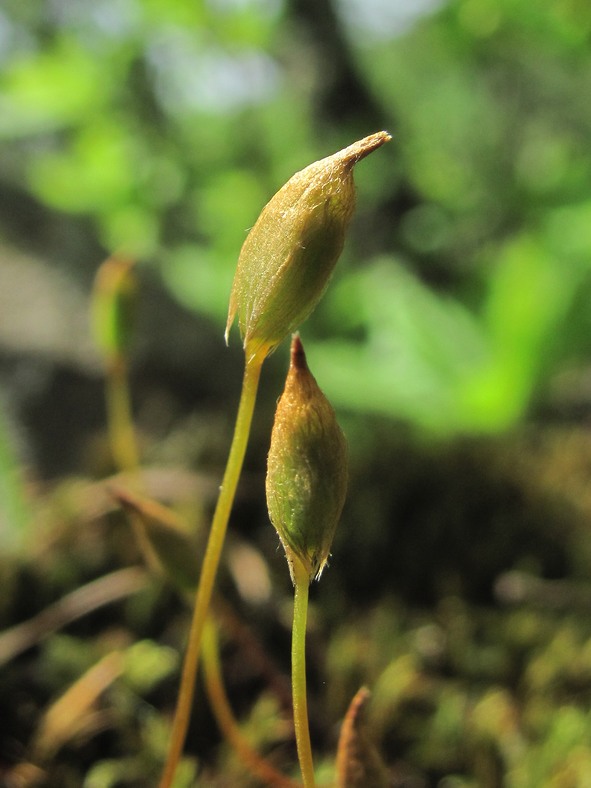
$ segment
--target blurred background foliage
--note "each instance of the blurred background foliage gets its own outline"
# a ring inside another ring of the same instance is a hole
[[[185,3],[130,2],[7,4],[3,16],[1,116],[2,178],[7,188],[54,210],[91,219],[93,233],[104,250],[122,250],[157,266],[174,297],[222,324],[237,250],[263,202],[294,170],[375,127],[389,127],[396,137],[387,162],[371,160],[359,175],[360,211],[337,288],[324,309],[323,342],[313,356],[325,372],[325,386],[338,404],[404,418],[440,431],[503,429],[524,414],[533,396],[546,390],[550,375],[586,350],[589,339],[572,313],[586,284],[591,240],[588,145],[589,119],[588,8],[575,2],[542,3],[524,12],[519,3],[463,2],[438,10],[435,5],[347,3],[335,7],[269,2]]]
[[[332,642],[320,662],[334,680],[328,696],[332,725],[362,681],[382,687],[373,726],[402,785],[579,786],[591,780],[588,701],[591,690],[586,587],[591,561],[588,539],[590,447],[586,429],[591,403],[591,5],[585,0],[39,0],[4,0],[0,12],[0,472],[3,568],[14,582],[1,607],[7,626],[39,610],[22,590],[34,580],[39,606],[135,555],[120,537],[98,549],[93,529],[77,536],[72,524],[107,516],[98,534],[111,536],[113,511],[93,492],[82,496],[73,477],[100,478],[112,470],[105,447],[100,360],[89,336],[87,314],[91,281],[101,260],[114,251],[136,258],[143,285],[132,379],[144,454],[150,465],[180,464],[206,476],[191,504],[179,496],[196,522],[207,509],[224,459],[242,363],[235,332],[226,351],[222,338],[230,286],[240,245],[263,205],[293,172],[375,130],[388,129],[394,141],[357,167],[358,207],[346,248],[327,296],[302,330],[311,368],[337,409],[349,436],[353,458],[351,493],[331,568],[317,592],[324,639]],[[80,669],[91,663],[82,628],[77,645],[57,637],[31,662],[19,663],[3,688],[5,709],[18,704],[8,689],[39,664],[56,668],[36,685],[2,752],[3,761],[16,760],[38,713],[55,691],[68,647]],[[101,760],[87,786],[133,784],[157,762],[166,723],[152,711],[164,702],[160,689],[143,708],[145,725],[127,745],[145,753],[142,763]],[[285,369],[284,350],[271,359],[247,471],[260,487],[270,421]],[[129,636],[147,638],[158,662],[156,641],[182,643],[182,625],[150,624],[149,602],[120,614]],[[252,491],[239,502],[235,526],[274,561],[261,495]],[[567,586],[497,584],[509,568]],[[117,696],[121,716],[131,715],[135,690],[125,678]],[[562,672],[559,638],[579,660],[571,676]],[[176,610],[169,594],[152,592],[153,606]],[[518,598],[524,609],[508,615],[499,602]],[[488,606],[483,620],[468,608],[471,604]],[[427,622],[413,606],[431,605]],[[166,651],[159,676],[173,669]],[[359,620],[349,621],[350,605],[359,608]],[[368,619],[364,607],[382,600]],[[366,653],[356,638],[376,644]]]
[[[323,369],[325,389],[339,406],[396,417],[438,432],[495,432],[515,423],[536,403],[547,402],[552,381],[588,352],[590,331],[581,306],[587,294],[591,239],[589,136],[589,8],[576,0],[536,3],[467,1],[450,3],[322,2],[144,2],[129,0],[69,3],[6,3],[2,15],[1,146],[0,174],[7,208],[15,200],[73,217],[102,249],[124,251],[155,267],[176,300],[221,325],[238,248],[262,205],[293,171],[371,130],[385,126],[394,133],[394,145],[359,171],[359,214],[336,284],[309,332],[317,338],[311,361]],[[26,219],[3,212],[5,232],[18,231]],[[96,254],[68,249],[87,270],[96,264]],[[65,253],[54,243],[53,257]]]

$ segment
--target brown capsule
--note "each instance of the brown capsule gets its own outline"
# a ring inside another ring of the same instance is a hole
[[[344,245],[345,234],[356,203],[352,169],[357,162],[392,138],[387,132],[383,131],[371,135],[324,159],[317,161],[294,175],[274,196],[264,208],[242,247],[232,288],[226,332],[226,340],[236,315],[248,360],[260,354],[267,355],[312,312],[325,290]]]
[[[348,478],[348,460],[346,440],[336,420],[334,410],[322,392],[308,368],[300,339],[296,334],[292,341],[290,366],[284,390],[277,406],[271,439],[266,480],[267,502],[270,518],[284,546],[291,572],[293,553],[297,556],[306,568],[310,578],[319,577],[328,559],[333,538],[344,504]]]

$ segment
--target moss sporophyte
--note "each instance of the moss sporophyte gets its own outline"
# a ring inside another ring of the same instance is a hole
[[[345,438],[336,420],[334,411],[309,370],[300,338],[297,334],[292,338],[290,366],[284,390],[277,406],[271,438],[266,481],[267,502],[270,518],[284,546],[295,591],[292,636],[292,687],[294,722],[299,762],[305,788],[313,788],[315,780],[307,710],[305,643],[309,586],[313,578],[319,577],[328,559],[333,538],[345,499],[348,475],[348,458]]]
[[[264,208],[242,247],[232,289],[226,331],[226,340],[236,315],[247,358],[268,353],[308,317],[325,291],[344,244],[345,234],[355,207],[354,165],[391,138],[387,132],[381,131],[356,142],[342,150],[312,164],[295,174],[275,195]]]
[[[139,460],[132,418],[128,374],[128,363],[134,330],[138,286],[134,261],[114,256],[105,261],[98,269],[94,285],[91,306],[92,328],[97,345],[103,356],[106,368],[106,387],[109,437],[114,461],[119,470],[136,471]]]
[[[203,634],[230,514],[246,450],[262,366],[267,355],[309,316],[325,290],[342,249],[355,202],[353,171],[355,164],[392,138],[386,131],[371,135],[330,156],[312,164],[294,175],[267,204],[243,244],[231,293],[226,333],[226,341],[232,324],[237,316],[245,352],[245,363],[242,389],[232,442],[202,564],[189,633],[168,755],[160,786],[170,788],[187,733]],[[292,576],[296,585],[296,601],[305,633],[305,603],[309,582],[324,566],[340,508],[335,498],[323,512],[320,495],[315,493],[307,506],[319,507],[314,526],[304,527],[296,517],[289,528],[283,526],[282,539],[290,554]],[[306,376],[297,352],[292,376]],[[305,782],[312,784],[308,765]],[[277,512],[277,523],[283,523]]]

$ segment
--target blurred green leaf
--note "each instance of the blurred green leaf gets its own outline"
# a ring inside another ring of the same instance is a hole
[[[135,691],[144,694],[151,690],[164,679],[171,675],[178,666],[178,653],[169,647],[163,646],[149,640],[141,640],[131,646],[123,653],[123,678],[133,687]]]
[[[228,296],[236,263],[227,259],[220,261],[208,248],[195,244],[187,244],[170,251],[167,257],[167,264],[163,271],[163,275],[168,286],[179,302],[189,308],[197,310],[221,322],[228,309]]]
[[[89,115],[99,114],[103,108],[108,95],[109,75],[102,70],[100,60],[84,49],[71,37],[62,37],[54,47],[17,58],[0,75],[0,139],[4,138],[50,132],[79,123]]]
[[[579,278],[577,270],[559,265],[559,261],[549,255],[544,245],[537,238],[522,236],[508,243],[500,252],[492,267],[492,274],[484,316],[485,331],[489,339],[490,359],[479,369],[475,369],[471,380],[462,393],[462,402],[475,427],[501,429],[512,424],[524,414],[542,372],[553,355],[556,334],[566,314]]]
[[[30,181],[33,189],[47,203],[62,210],[85,213],[89,211],[103,212],[107,207],[128,201],[136,181],[137,151],[132,139],[117,125],[98,120],[97,123],[86,125],[76,136],[71,150],[67,152],[50,152],[35,161],[30,170]]]
[[[344,286],[356,291],[358,317],[368,328],[367,343],[347,343],[340,341],[327,341],[309,347],[310,365],[330,400],[342,407],[375,412],[408,419],[424,427],[443,432],[451,432],[462,427],[463,415],[459,407],[458,392],[471,372],[489,354],[486,337],[476,318],[458,302],[437,296],[392,260],[385,259],[352,276]]]

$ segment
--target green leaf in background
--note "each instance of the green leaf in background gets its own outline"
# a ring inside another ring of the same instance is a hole
[[[310,362],[318,372],[318,378],[330,399],[338,406],[374,412],[410,420],[426,428],[441,432],[452,432],[461,427],[463,416],[458,406],[458,391],[471,370],[487,356],[488,350],[485,335],[475,317],[458,301],[436,295],[393,259],[386,258],[375,261],[369,268],[351,275],[345,286],[356,291],[357,304],[353,308],[359,310],[359,319],[368,329],[367,342],[355,343],[336,340],[310,346]]]
[[[436,294],[393,260],[376,261],[371,267],[350,275],[331,299],[334,321],[341,309],[344,327],[362,326],[368,331],[365,344],[334,340],[310,347],[309,355],[330,398],[338,405],[356,410],[368,409],[411,422],[438,433],[469,432],[494,432],[506,429],[525,415],[543,378],[552,368],[555,359],[566,352],[565,322],[581,283],[585,253],[591,262],[591,235],[587,226],[588,206],[559,210],[550,222],[546,233],[538,236],[524,234],[511,239],[493,255],[488,267],[490,274],[481,316],[471,312],[458,300]],[[555,256],[548,247],[548,238],[556,250]]]
[[[50,132],[74,125],[84,119],[88,114],[100,112],[108,95],[108,75],[103,72],[100,61],[71,38],[64,37],[52,48],[23,55],[15,59],[0,77],[0,138],[17,137]]]
[[[540,239],[525,234],[507,243],[494,262],[483,318],[491,356],[480,368],[475,368],[461,394],[469,426],[487,431],[502,429],[514,423],[524,414],[543,372],[554,355],[556,338],[569,307],[579,278],[577,270],[561,264],[562,260],[552,257]]]
[[[178,301],[185,306],[219,320],[227,310],[228,296],[235,267],[235,260],[229,265],[229,258],[221,261],[205,246],[196,243],[178,246],[167,254],[163,271],[163,277],[168,287]],[[220,327],[220,337],[223,332]]]
[[[107,207],[129,201],[135,180],[134,164],[137,168],[139,156],[132,138],[119,125],[98,120],[85,126],[75,136],[71,150],[67,152],[49,152],[35,161],[30,170],[30,179],[33,190],[47,203],[61,210],[84,213],[91,210],[103,212]]]

